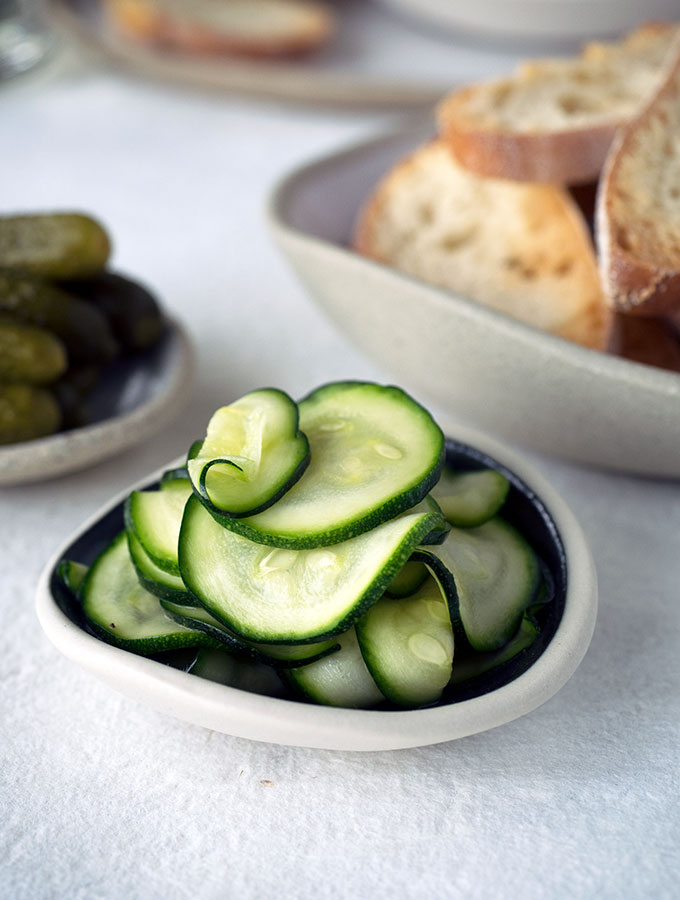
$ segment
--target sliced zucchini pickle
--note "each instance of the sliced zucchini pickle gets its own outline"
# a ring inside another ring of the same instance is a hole
[[[183,512],[187,501],[192,494],[192,485],[188,478],[168,478],[162,481],[159,490],[133,491],[127,499],[125,507],[125,517],[127,529],[132,531],[150,560],[159,568],[172,575],[179,576],[178,553],[178,541]]]
[[[438,514],[423,513],[399,517],[337,545],[309,550],[279,549],[255,543],[221,526],[204,508],[197,497],[188,500],[181,528],[179,543],[179,564],[182,577],[187,587],[213,615],[236,633],[250,640],[272,643],[304,643],[323,639],[346,631],[384,591],[424,536],[439,525]]]
[[[337,639],[341,648],[338,652],[303,667],[289,669],[286,673],[287,680],[303,695],[319,704],[347,708],[370,708],[379,705],[385,699],[372,677],[363,659],[354,627]]]
[[[178,479],[188,479],[188,473],[185,466],[179,465],[165,471],[161,478],[161,485],[168,481]]]
[[[63,559],[59,564],[57,569],[58,575],[65,587],[71,592],[73,596],[78,597],[83,583],[89,567],[81,563],[71,560]]]
[[[510,485],[508,479],[501,473],[492,469],[461,472],[451,471],[445,467],[439,481],[432,492],[448,522],[456,527],[476,527],[498,514],[506,499]]]
[[[220,516],[241,517],[259,513],[278,501],[301,477],[309,462],[310,454],[307,438],[298,428],[298,408],[294,401],[282,391],[274,389],[261,389],[247,394],[228,406],[218,409],[210,420],[205,438],[199,446],[194,445],[187,462],[187,470],[195,490],[210,510]]]
[[[486,652],[479,652],[471,651],[456,656],[454,663],[450,684],[457,685],[482,675],[496,668],[513,659],[526,649],[532,645],[539,635],[539,629],[535,621],[531,616],[524,614],[518,630],[512,638],[498,650]]]
[[[458,596],[458,613],[468,641],[473,648],[480,651],[493,651],[503,646],[513,635],[518,627],[525,609],[532,603],[541,582],[541,570],[537,556],[522,535],[512,526],[500,517],[496,517],[475,528],[464,529],[452,528],[443,544],[428,549],[453,576]]]
[[[201,441],[194,442],[184,462],[166,470],[156,487],[131,492],[125,503],[110,512],[126,526],[90,567],[62,559],[49,583],[71,616],[102,640],[219,683],[248,691],[350,709],[393,711],[461,701],[504,685],[529,667],[549,641],[564,605],[566,565],[558,542],[551,544],[554,526],[522,483],[493,469],[493,460],[453,440],[448,443],[448,465],[439,484],[445,450],[443,434],[426,410],[400,389],[366,382],[340,382],[322,386],[297,404],[284,392],[265,387],[215,412]],[[26,385],[0,386],[0,437],[2,433],[2,391]]]
[[[420,512],[430,512],[435,513],[439,516],[440,526],[434,529],[421,541],[425,545],[442,543],[451,527],[439,505],[431,493],[423,498],[420,502],[406,510],[402,515]]]
[[[357,636],[364,660],[374,680],[384,695],[396,704],[406,707],[418,707],[436,702],[451,677],[454,653],[454,637],[449,614],[448,604],[436,579],[430,577],[414,595],[400,598],[382,597],[356,625]]]
[[[237,658],[226,651],[206,648],[199,650],[188,670],[191,674],[232,687],[253,693],[279,697],[284,695],[284,686],[276,671],[270,667],[252,660]]]
[[[320,642],[295,645],[275,644],[267,644],[248,641],[234,633],[202,607],[184,604],[162,598],[161,605],[175,621],[210,635],[222,644],[231,652],[243,658],[250,658],[261,663],[280,668],[286,668],[290,666],[300,666],[320,659],[337,650],[339,646],[336,640],[328,640]]]
[[[144,655],[170,649],[205,646],[218,647],[219,643],[209,635],[177,623],[161,606],[158,598],[146,590],[140,583],[130,557],[125,532],[121,532],[96,560],[86,575],[81,591],[83,612],[92,630],[107,642]]]
[[[407,596],[414,593],[424,582],[428,576],[428,571],[424,563],[413,560],[409,560],[390,583],[386,591],[391,597],[400,597]]]
[[[444,452],[443,434],[428,412],[399,388],[364,382],[339,382],[326,385],[311,393],[299,403],[300,427],[309,439],[311,457],[309,466],[303,477],[276,503],[258,515],[236,519],[220,518],[221,524],[254,541],[292,549],[311,549],[345,541],[369,530],[409,509],[424,498],[439,478]]]
[[[127,530],[127,536],[129,553],[141,584],[150,592],[160,598],[165,599],[185,605],[198,605],[198,601],[187,590],[180,576],[170,573],[156,565],[146,552],[132,530]]]

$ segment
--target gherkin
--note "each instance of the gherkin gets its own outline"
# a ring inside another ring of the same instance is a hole
[[[0,312],[10,312],[25,322],[50,331],[57,335],[65,345],[70,360],[74,362],[105,362],[115,358],[119,348],[106,318],[100,311],[85,301],[71,295],[40,278],[5,270],[0,272]]]
[[[106,316],[114,334],[124,351],[135,352],[149,348],[161,338],[166,326],[165,318],[155,297],[141,284],[118,273],[106,271],[90,279],[64,282],[61,286],[70,293],[74,294],[91,303]]]
[[[66,351],[62,342],[52,333],[24,322],[15,316],[5,313],[0,313],[0,382],[20,382],[37,385],[51,383],[65,373],[68,363]]]
[[[0,445],[36,439],[56,432],[61,427],[61,412],[58,404],[51,392],[43,388],[24,384],[0,384]]]
[[[107,232],[99,223],[90,217],[79,213],[56,213],[52,214],[23,215],[0,217],[0,267],[34,274],[51,279],[64,279],[89,277],[104,269],[110,255],[111,245]]]

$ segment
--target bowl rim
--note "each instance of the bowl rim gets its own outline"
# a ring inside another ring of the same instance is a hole
[[[322,178],[336,167],[359,157],[388,148],[392,144],[407,145],[399,148],[402,157],[436,134],[432,122],[417,116],[408,124],[349,142],[330,152],[318,154],[291,169],[274,183],[268,195],[265,210],[266,220],[275,238],[284,242],[295,241],[303,244],[318,254],[325,254],[340,260],[346,265],[358,266],[381,274],[382,278],[412,284],[419,291],[425,294],[444,312],[454,304],[468,318],[479,322],[490,321],[510,339],[526,343],[537,343],[549,348],[552,355],[565,359],[595,374],[605,373],[613,380],[633,384],[680,401],[680,374],[623,358],[584,346],[531,326],[502,312],[428,283],[416,277],[400,271],[389,265],[361,255],[349,245],[329,240],[289,222],[289,207],[296,193],[303,184],[313,178]]]
[[[66,550],[133,490],[144,486],[176,462],[170,463],[116,495],[74,532],[53,555],[40,575],[35,600],[37,617],[46,636],[62,654],[119,691],[151,707],[197,725],[235,736],[284,745],[336,750],[393,750],[435,744],[486,731],[529,713],[552,697],[572,676],[587,651],[594,630],[597,611],[597,582],[594,563],[580,525],[563,499],[537,471],[514,452],[470,428],[439,421],[445,433],[485,453],[517,475],[535,493],[553,519],[563,544],[567,563],[567,587],[563,615],[550,642],[531,666],[514,680],[483,695],[459,702],[419,710],[391,711],[338,709],[254,694],[199,678],[105,643],[85,632],[60,609],[50,591],[50,576]]]

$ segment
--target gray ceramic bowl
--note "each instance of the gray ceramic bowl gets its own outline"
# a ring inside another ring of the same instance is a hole
[[[553,600],[545,606],[540,638],[527,652],[489,678],[482,678],[430,708],[409,711],[337,709],[289,699],[265,696],[222,685],[106,644],[88,632],[78,605],[57,576],[57,565],[63,557],[89,564],[123,526],[123,502],[130,490],[155,484],[162,470],[115,498],[64,543],[42,572],[36,602],[39,620],[48,637],[60,651],[104,682],[144,704],[195,724],[236,736],[291,745],[342,750],[390,750],[447,741],[489,729],[523,716],[553,696],[573,674],[587,650],[595,624],[597,601],[596,577],[592,560],[580,527],[565,503],[545,481],[523,461],[487,439],[459,427],[447,448],[452,461],[460,465],[493,465],[506,473],[512,485],[504,513],[528,535],[547,568],[555,588]]]
[[[406,388],[448,413],[523,445],[590,464],[639,473],[680,478],[680,375],[593,351],[531,328],[504,315],[357,255],[348,246],[357,213],[374,185],[397,159],[427,138],[427,133],[412,130],[375,139],[304,166],[280,182],[271,199],[269,217],[274,237],[310,293],[343,333]]]

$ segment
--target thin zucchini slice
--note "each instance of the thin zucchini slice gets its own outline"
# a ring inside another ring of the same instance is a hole
[[[431,492],[420,501],[420,502],[406,510],[406,514],[418,512],[433,512],[438,514],[440,520],[441,526],[435,529],[423,539],[422,544],[426,545],[442,543],[450,529],[450,524],[446,519],[443,512]]]
[[[161,485],[168,481],[179,479],[188,479],[188,474],[186,466],[176,466],[164,472],[161,479]]]
[[[137,538],[134,532],[130,530],[127,535],[129,553],[141,584],[147,590],[160,598],[166,599],[187,605],[197,605],[198,601],[188,592],[180,575],[174,575],[158,567],[148,555]]]
[[[238,517],[254,515],[266,509],[280,499],[302,475],[309,463],[310,451],[306,435],[298,429],[298,408],[294,401],[281,390],[268,388],[251,392],[233,403],[217,410],[209,422],[205,439],[198,445],[193,445],[187,463],[187,470],[195,490],[208,507],[222,515]]]
[[[530,615],[524,614],[518,630],[512,638],[498,650],[487,652],[479,652],[471,651],[466,654],[457,655],[454,662],[450,685],[457,685],[482,675],[504,664],[532,645],[539,635],[539,629],[534,619]]]
[[[443,434],[428,412],[399,388],[363,382],[339,382],[320,387],[299,403],[300,427],[308,437],[311,451],[310,465],[302,478],[275,504],[256,516],[234,519],[213,513],[221,524],[253,541],[290,549],[311,549],[345,541],[373,528],[415,505],[426,496],[439,477],[444,453]]]
[[[319,704],[347,708],[370,708],[379,705],[385,699],[369,672],[363,659],[354,627],[338,638],[340,651],[304,667],[290,669],[286,673],[289,682],[306,697]]]
[[[58,566],[57,573],[62,582],[74,597],[78,597],[88,571],[89,566],[67,559],[63,559]]]
[[[231,630],[249,640],[270,643],[306,643],[321,640],[346,631],[382,593],[424,536],[441,523],[436,513],[424,513],[402,516],[337,545],[309,550],[272,549],[221,527],[194,496],[187,503],[180,534],[179,559],[182,577],[188,588],[212,614]]]
[[[215,639],[206,634],[177,623],[163,610],[157,597],[149,592],[140,584],[129,554],[125,531],[121,532],[96,560],[88,572],[82,587],[82,604],[83,612],[93,631],[108,642],[141,654],[150,654],[165,650],[187,647],[219,646]]]
[[[462,472],[454,472],[444,468],[439,482],[433,487],[432,492],[449,524],[460,527],[477,527],[497,514],[506,500],[510,485],[508,479],[498,471],[491,469]]]
[[[162,481],[159,490],[137,491],[132,492],[126,501],[125,510],[126,527],[133,532],[146,554],[157,567],[172,575],[180,576],[177,555],[179,531],[185,504],[192,493],[192,486],[189,478],[167,478]]]
[[[282,697],[285,693],[283,684],[275,670],[268,666],[249,660],[239,659],[222,650],[200,649],[193,663],[188,670],[191,674],[226,685],[253,693]]]
[[[541,570],[537,556],[522,535],[507,522],[498,516],[477,527],[466,529],[452,528],[443,544],[430,548],[430,552],[437,557],[453,576],[458,594],[458,611],[467,639],[472,647],[479,651],[491,651],[499,649],[511,638],[517,629],[525,609],[531,604],[541,581]]]
[[[388,586],[386,593],[393,597],[403,597],[413,594],[425,581],[428,576],[428,571],[424,563],[412,560],[409,560],[404,566]]]
[[[204,632],[217,640],[230,652],[242,658],[249,658],[260,663],[279,668],[297,667],[320,659],[338,650],[339,646],[337,640],[328,640],[320,642],[295,645],[275,644],[266,644],[249,641],[235,634],[226,626],[214,617],[204,608],[184,604],[161,598],[161,605],[174,620],[185,626]]]
[[[386,697],[401,706],[412,708],[437,702],[451,676],[454,652],[454,637],[449,615],[448,604],[436,579],[429,577],[424,585],[413,595],[401,598],[382,597],[357,624],[356,631],[364,660],[376,683]]]

